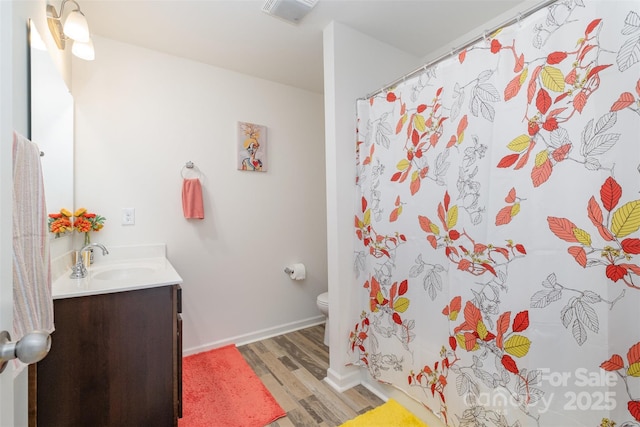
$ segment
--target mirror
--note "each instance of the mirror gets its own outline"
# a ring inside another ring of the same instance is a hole
[[[37,144],[41,151],[41,162],[43,173],[47,213],[59,212],[60,208],[65,208],[73,212],[73,129],[74,125],[73,116],[73,98],[54,62],[33,21],[29,19],[30,61],[30,139]]]

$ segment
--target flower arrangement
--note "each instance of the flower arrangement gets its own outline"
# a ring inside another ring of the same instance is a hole
[[[66,209],[62,208],[58,213],[50,213],[48,216],[48,222],[49,232],[56,234],[56,238],[69,231],[73,231],[73,227],[71,221],[71,212]]]
[[[100,231],[104,226],[105,217],[92,213],[88,212],[86,208],[78,208],[73,214],[68,210],[63,208],[57,213],[52,213],[48,214],[48,222],[49,232],[53,233],[58,237],[68,232],[75,230],[84,234],[84,244],[90,244],[90,231]]]
[[[74,217],[73,228],[79,232],[84,233],[84,244],[86,245],[90,243],[90,231],[100,231],[104,226],[105,217],[92,213],[88,212],[86,208],[78,208],[73,215]]]

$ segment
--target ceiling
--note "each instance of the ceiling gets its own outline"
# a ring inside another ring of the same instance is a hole
[[[93,34],[155,50],[323,94],[323,64],[322,31],[330,22],[335,20],[371,37],[403,50],[422,59],[498,16],[513,9],[526,0],[319,0],[314,9],[296,25],[261,11],[264,0],[78,0]]]

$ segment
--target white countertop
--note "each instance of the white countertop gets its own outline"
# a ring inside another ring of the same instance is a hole
[[[53,278],[52,289],[53,299],[58,299],[118,292],[142,289],[183,283],[182,279],[166,257],[166,248],[164,244],[131,246],[107,247],[109,254],[103,256],[100,248],[94,248],[94,263],[87,269],[88,273],[86,277],[81,279],[70,279],[72,254],[67,254],[52,261],[52,274]]]

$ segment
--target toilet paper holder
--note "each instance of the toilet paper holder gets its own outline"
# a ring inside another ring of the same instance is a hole
[[[289,265],[285,267],[284,271],[291,279],[296,280],[304,280],[306,277],[306,269],[304,264],[300,263],[294,263],[296,264]]]

